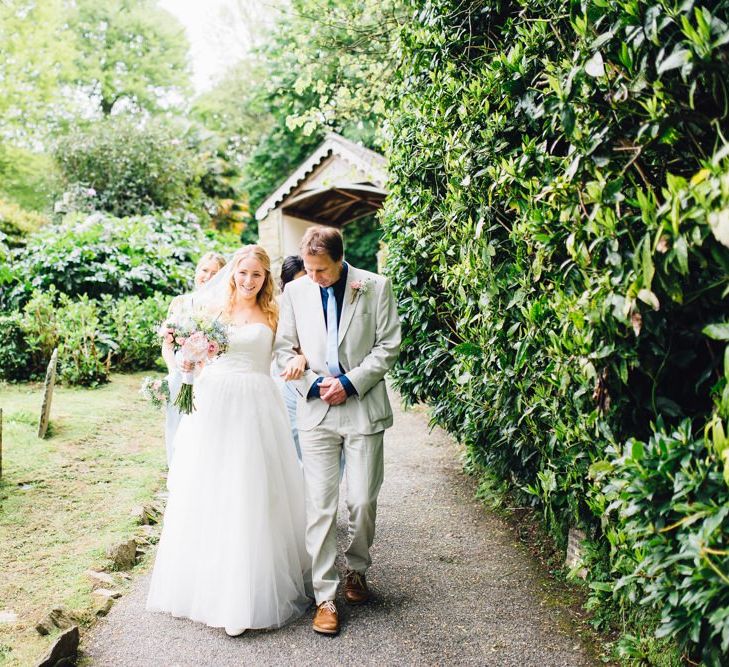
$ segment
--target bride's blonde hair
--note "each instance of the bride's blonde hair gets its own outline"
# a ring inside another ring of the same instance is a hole
[[[235,275],[238,267],[242,261],[252,257],[260,263],[265,272],[264,283],[256,297],[257,303],[266,318],[268,324],[274,332],[277,328],[279,313],[278,305],[275,298],[275,283],[272,277],[270,259],[264,248],[258,245],[250,245],[242,246],[233,256],[229,284],[229,290],[226,313],[230,318],[235,300],[236,290]]]

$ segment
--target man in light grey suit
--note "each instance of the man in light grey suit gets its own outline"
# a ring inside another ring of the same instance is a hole
[[[338,229],[316,226],[308,229],[301,243],[301,253],[307,275],[287,285],[283,296],[275,350],[278,364],[282,369],[298,350],[307,358],[308,368],[303,377],[293,382],[298,395],[297,418],[306,486],[307,518],[306,544],[312,559],[313,585],[317,606],[312,629],[323,634],[338,634],[339,620],[334,600],[340,577],[335,566],[340,456],[343,450],[346,464],[349,523],[349,545],[345,553],[347,564],[344,588],[345,599],[352,604],[365,603],[369,596],[365,574],[371,562],[369,550],[374,539],[377,498],[383,479],[383,431],[392,425],[392,414],[383,377],[396,361],[400,344],[400,326],[395,299],[389,279],[344,263],[342,237]]]

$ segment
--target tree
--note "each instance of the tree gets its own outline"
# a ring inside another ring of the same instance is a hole
[[[64,78],[69,75],[73,66],[73,39],[65,20],[66,16],[64,0],[46,0],[40,3],[27,0],[8,0],[0,3],[0,139],[17,141],[25,140],[47,122],[52,114],[51,104],[58,105],[62,102],[60,92],[61,84]]]
[[[157,112],[180,104],[189,87],[189,69],[187,61],[188,43],[181,25],[167,12],[159,8],[153,0],[77,0],[70,22],[71,28],[76,35],[76,72],[74,83],[92,99],[104,115],[108,116],[122,104],[135,111]]]
[[[383,125],[386,96],[394,66],[390,47],[404,13],[402,0],[373,1],[337,0],[324,3],[319,0],[294,0],[275,26],[273,34],[261,50],[261,60],[266,66],[260,73],[260,83],[250,103],[267,114],[271,119],[269,128],[258,137],[246,160],[245,172],[252,212],[256,209],[270,193],[321,141],[327,131],[334,131],[372,148],[380,146],[379,128]],[[254,223],[248,230],[253,239],[257,231]]]
[[[264,84],[267,74],[266,66],[258,56],[251,54],[238,62],[213,89],[196,98],[191,109],[191,115],[208,129],[224,137],[228,145],[228,150],[237,155],[238,162],[242,164],[263,135],[269,131],[272,124],[272,120],[264,95]]]
[[[179,136],[179,129],[165,126],[157,122],[141,126],[128,119],[106,119],[77,129],[61,139],[55,146],[55,157],[68,185],[72,190],[78,186],[91,191],[92,203],[97,210],[107,211],[119,217],[161,210],[172,210],[196,205],[200,198],[198,183],[200,178],[199,167],[200,160]]]

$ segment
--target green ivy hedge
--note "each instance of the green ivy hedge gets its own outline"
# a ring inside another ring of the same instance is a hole
[[[718,612],[729,596],[729,526],[724,513],[705,509],[705,487],[696,479],[662,500],[682,524],[669,530],[654,511],[639,511],[616,481],[649,474],[630,452],[658,450],[668,438],[690,458],[710,451],[696,474],[710,477],[716,506],[729,502],[727,484],[729,396],[726,342],[729,338],[729,28],[729,2],[565,1],[412,0],[413,20],[404,26],[397,46],[402,65],[391,103],[389,159],[392,183],[384,215],[389,271],[399,292],[403,323],[403,349],[396,378],[405,397],[431,403],[434,419],[467,444],[471,465],[497,473],[523,500],[541,508],[548,526],[561,543],[572,524],[585,528],[593,545],[593,589],[629,606],[641,601],[661,615],[658,636],[675,637],[688,654],[718,666],[729,651],[729,616]],[[662,536],[657,566],[678,588],[655,584],[655,568],[645,568],[645,536]],[[679,485],[672,466],[657,465],[655,472],[669,488]],[[645,495],[645,508],[656,499]]]

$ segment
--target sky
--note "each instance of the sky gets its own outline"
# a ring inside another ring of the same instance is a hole
[[[185,27],[191,49],[190,54],[193,70],[193,82],[196,92],[200,93],[211,88],[222,76],[227,69],[247,53],[258,42],[265,37],[266,29],[278,13],[276,7],[282,5],[281,0],[160,0],[160,6],[173,14]]]

